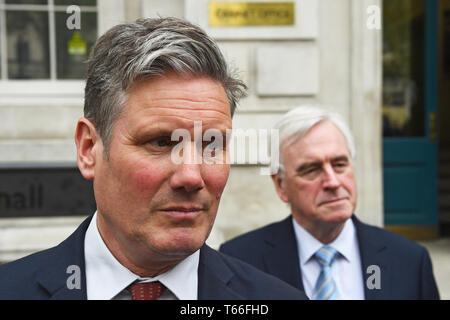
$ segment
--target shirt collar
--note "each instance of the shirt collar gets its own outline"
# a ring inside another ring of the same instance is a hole
[[[198,279],[199,249],[170,270],[153,278],[142,278],[132,272],[122,265],[112,254],[109,250],[101,237],[97,227],[97,213],[95,213],[88,228],[85,238],[85,252],[87,291],[88,299],[97,300],[109,300],[113,298],[135,281],[159,281],[175,295],[179,300],[197,300]]]
[[[313,236],[305,229],[292,217],[293,221],[294,230],[297,242],[298,251],[301,264],[303,265],[309,262],[309,261],[316,251],[325,245],[322,243]],[[348,244],[353,244],[356,237],[356,230],[352,220],[350,218],[345,222],[344,227],[339,235],[332,243],[327,244],[337,250],[347,261],[351,261],[355,255],[352,252],[352,246]]]
[[[180,262],[180,263],[170,270],[153,278],[139,278],[139,281],[149,282],[152,281],[159,281],[175,295],[180,300],[197,300],[198,278],[199,250],[198,250]]]
[[[355,248],[356,250],[355,243],[357,242],[356,231],[352,219],[347,219],[343,229],[337,238],[333,242],[329,244],[331,246],[339,252],[347,261],[352,262],[355,257]]]

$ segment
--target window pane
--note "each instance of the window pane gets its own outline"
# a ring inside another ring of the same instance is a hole
[[[90,51],[97,38],[97,13],[81,13],[81,30],[69,30],[66,25],[67,14],[62,12],[55,13],[56,25],[57,64],[57,79],[84,79],[86,74],[87,66],[86,61]]]
[[[425,122],[424,118],[425,106],[424,74],[425,62],[424,52],[425,28],[425,11],[424,0],[391,0],[383,2],[383,133],[385,137],[414,137],[425,136]]]
[[[8,69],[8,78],[13,79],[36,79],[49,78],[50,73],[49,52],[48,12],[16,11],[6,11],[7,37]]]
[[[68,5],[89,6],[95,6],[97,5],[97,1],[95,0],[56,0],[54,1],[55,5]]]
[[[8,4],[47,4],[47,0],[6,0],[5,3]]]

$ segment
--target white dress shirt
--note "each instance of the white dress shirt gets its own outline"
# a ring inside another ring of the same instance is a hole
[[[86,232],[84,245],[85,249],[86,278],[87,286],[87,296],[88,300],[131,299],[131,295],[126,288],[136,280],[140,282],[160,281],[166,288],[159,299],[162,300],[171,300],[175,299],[186,300],[197,300],[198,278],[199,250],[194,253],[185,259],[170,270],[153,278],[142,278],[123,266],[113,255],[109,250],[102,239],[97,227],[97,213],[95,213]]]
[[[337,238],[329,245],[340,253],[332,265],[331,269],[333,278],[339,291],[339,300],[364,300],[364,282],[362,272],[361,261],[358,242],[355,228],[352,220],[348,219],[345,224],[343,229]],[[311,299],[315,284],[321,271],[321,267],[314,257],[314,253],[325,245],[315,238],[293,219],[293,224],[296,238],[304,288],[306,295]]]

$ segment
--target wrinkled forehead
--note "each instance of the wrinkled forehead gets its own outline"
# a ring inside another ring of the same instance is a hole
[[[151,128],[169,132],[178,128],[193,129],[196,122],[200,122],[204,128],[216,128],[220,130],[231,128],[232,123],[229,102],[221,83],[206,77],[186,78],[169,75],[163,78],[142,80],[129,89],[127,102],[124,107],[121,117],[123,125],[128,127],[128,131],[141,131]]]

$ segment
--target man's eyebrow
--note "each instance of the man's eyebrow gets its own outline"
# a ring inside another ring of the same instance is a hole
[[[339,156],[332,159],[332,162],[337,162],[342,161],[349,162],[349,160],[348,156],[344,155],[340,156]]]
[[[298,167],[296,171],[298,172],[302,172],[309,169],[313,167],[318,167],[322,166],[322,162],[320,161],[313,161],[311,162],[307,162],[302,164]],[[348,156],[344,155],[340,156],[338,156],[332,159],[331,161],[332,163],[337,162],[343,161],[345,162],[349,162],[349,160]]]
[[[318,161],[314,161],[316,162],[308,162],[304,163],[298,167],[296,171],[300,173],[310,168],[315,167],[320,167],[322,163]]]
[[[140,133],[140,136],[145,138],[149,138],[161,136],[168,136],[170,137],[173,131],[173,130],[164,129],[160,129],[150,128],[152,129],[148,129]]]
[[[143,130],[139,134],[141,137],[148,138],[163,136],[167,136],[171,137],[173,133],[177,130],[184,130],[190,133],[193,138],[194,136],[194,128],[185,128],[181,127],[173,126],[173,128],[167,127],[162,128],[157,126],[155,126],[148,128],[148,127]],[[203,141],[204,135],[207,130],[213,129],[217,131],[225,140],[227,137],[227,130],[230,128],[202,128],[201,137]],[[213,138],[216,135],[212,135]]]

